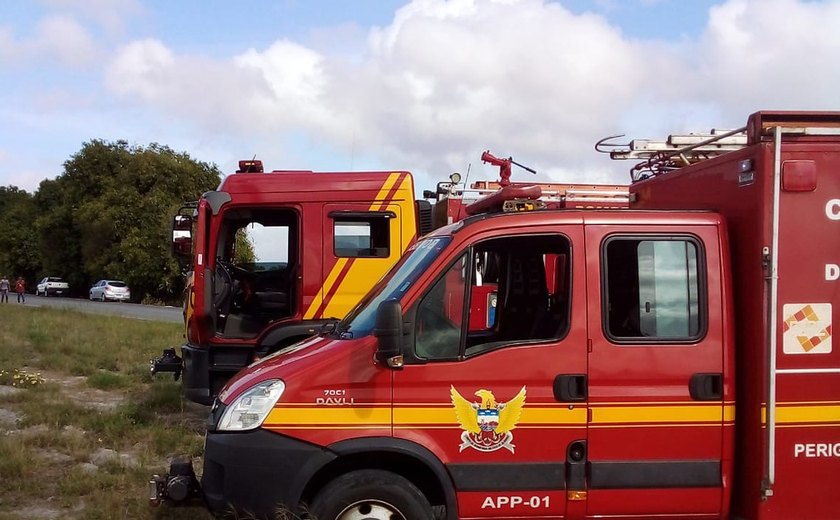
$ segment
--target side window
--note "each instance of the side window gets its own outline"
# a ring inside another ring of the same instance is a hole
[[[466,266],[470,255],[464,255],[450,267],[444,275],[438,280],[424,297],[419,306],[416,316],[415,350],[418,357],[426,359],[449,359],[456,358],[460,352],[461,336],[464,312]]]
[[[227,261],[235,264],[245,271],[252,272],[274,272],[288,270],[294,263],[296,256],[295,248],[298,225],[297,215],[288,209],[234,210],[226,214],[218,246],[218,256]]]
[[[608,336],[617,342],[638,343],[642,338],[646,342],[659,340],[678,341],[692,341],[701,338],[704,320],[702,314],[700,283],[700,255],[699,242],[689,237],[616,237],[607,240],[604,245],[605,319],[604,327]]]
[[[570,318],[571,272],[570,258],[571,244],[563,235],[523,235],[487,240],[476,244],[441,276],[420,302],[416,318],[415,343],[417,356],[426,359],[450,359],[461,356],[470,356],[509,345],[527,342],[552,341],[563,337],[567,332]]]
[[[334,222],[334,254],[338,257],[363,257],[386,258],[390,256],[390,220],[396,216],[391,212],[379,212],[346,214],[335,212],[330,215]]]
[[[236,231],[235,242],[237,250],[235,256],[237,263],[254,263],[254,271],[268,270],[287,265],[289,260],[289,246],[290,226],[286,224],[274,225],[264,225],[258,222],[253,222]]]

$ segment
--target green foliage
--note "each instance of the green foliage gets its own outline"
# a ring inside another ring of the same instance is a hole
[[[0,187],[0,276],[6,275],[12,283],[19,276],[23,276],[29,284],[33,284],[40,268],[37,235],[34,225],[37,214],[32,195],[13,186]]]
[[[127,387],[129,383],[125,377],[115,373],[107,371],[99,371],[88,376],[87,383],[90,387],[105,390],[109,390]]]
[[[64,173],[55,179],[42,182],[34,198],[38,214],[35,227],[38,246],[45,274],[66,277],[74,292],[84,295],[91,284],[102,278],[121,279],[129,284],[134,299],[139,301],[147,297],[169,300],[180,294],[182,283],[179,266],[169,253],[171,217],[183,201],[196,200],[203,193],[218,185],[221,175],[216,167],[154,143],[146,147],[129,145],[126,141],[108,142],[96,140],[84,144],[81,150],[64,163]]]
[[[236,264],[243,264],[255,262],[256,258],[252,240],[248,235],[246,228],[241,228],[236,231],[235,238],[234,253],[234,260]]]

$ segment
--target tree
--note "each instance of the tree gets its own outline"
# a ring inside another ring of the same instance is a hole
[[[40,215],[37,222],[40,250],[45,270],[62,273],[76,290],[85,294],[89,286],[99,278],[122,279],[128,283],[135,299],[153,298],[167,300],[180,293],[182,282],[178,265],[170,254],[171,218],[183,202],[197,199],[204,192],[212,189],[220,183],[220,174],[216,166],[194,160],[185,153],[175,152],[167,147],[154,143],[146,147],[129,145],[126,141],[109,142],[95,140],[84,144],[81,150],[64,163],[64,172],[53,181],[43,181],[35,198]]]
[[[14,186],[0,187],[0,276],[7,276],[12,277],[23,276],[29,284],[34,283],[40,269],[40,260],[38,252],[36,231],[33,225],[36,215],[36,209],[32,195]]]

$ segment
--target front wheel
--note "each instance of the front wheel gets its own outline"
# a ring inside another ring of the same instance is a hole
[[[430,503],[418,488],[408,480],[397,474],[380,470],[361,470],[348,473],[333,480],[318,493],[313,502],[311,510],[311,518],[322,520],[410,520],[435,518]]]

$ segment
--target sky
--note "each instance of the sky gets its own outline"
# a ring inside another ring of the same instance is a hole
[[[13,185],[31,192],[63,172],[63,164],[94,138],[140,145],[159,143],[232,173],[239,159],[261,158],[267,169],[303,169],[319,171],[412,170],[418,194],[457,171],[468,181],[497,178],[497,169],[480,162],[481,151],[509,157],[538,171],[536,176],[515,168],[513,180],[626,184],[631,163],[613,161],[593,149],[597,139],[624,133],[627,138],[664,138],[669,134],[740,128],[752,111],[776,109],[840,110],[840,0],[250,0],[246,2],[203,0],[6,0],[0,2],[0,186]]]

